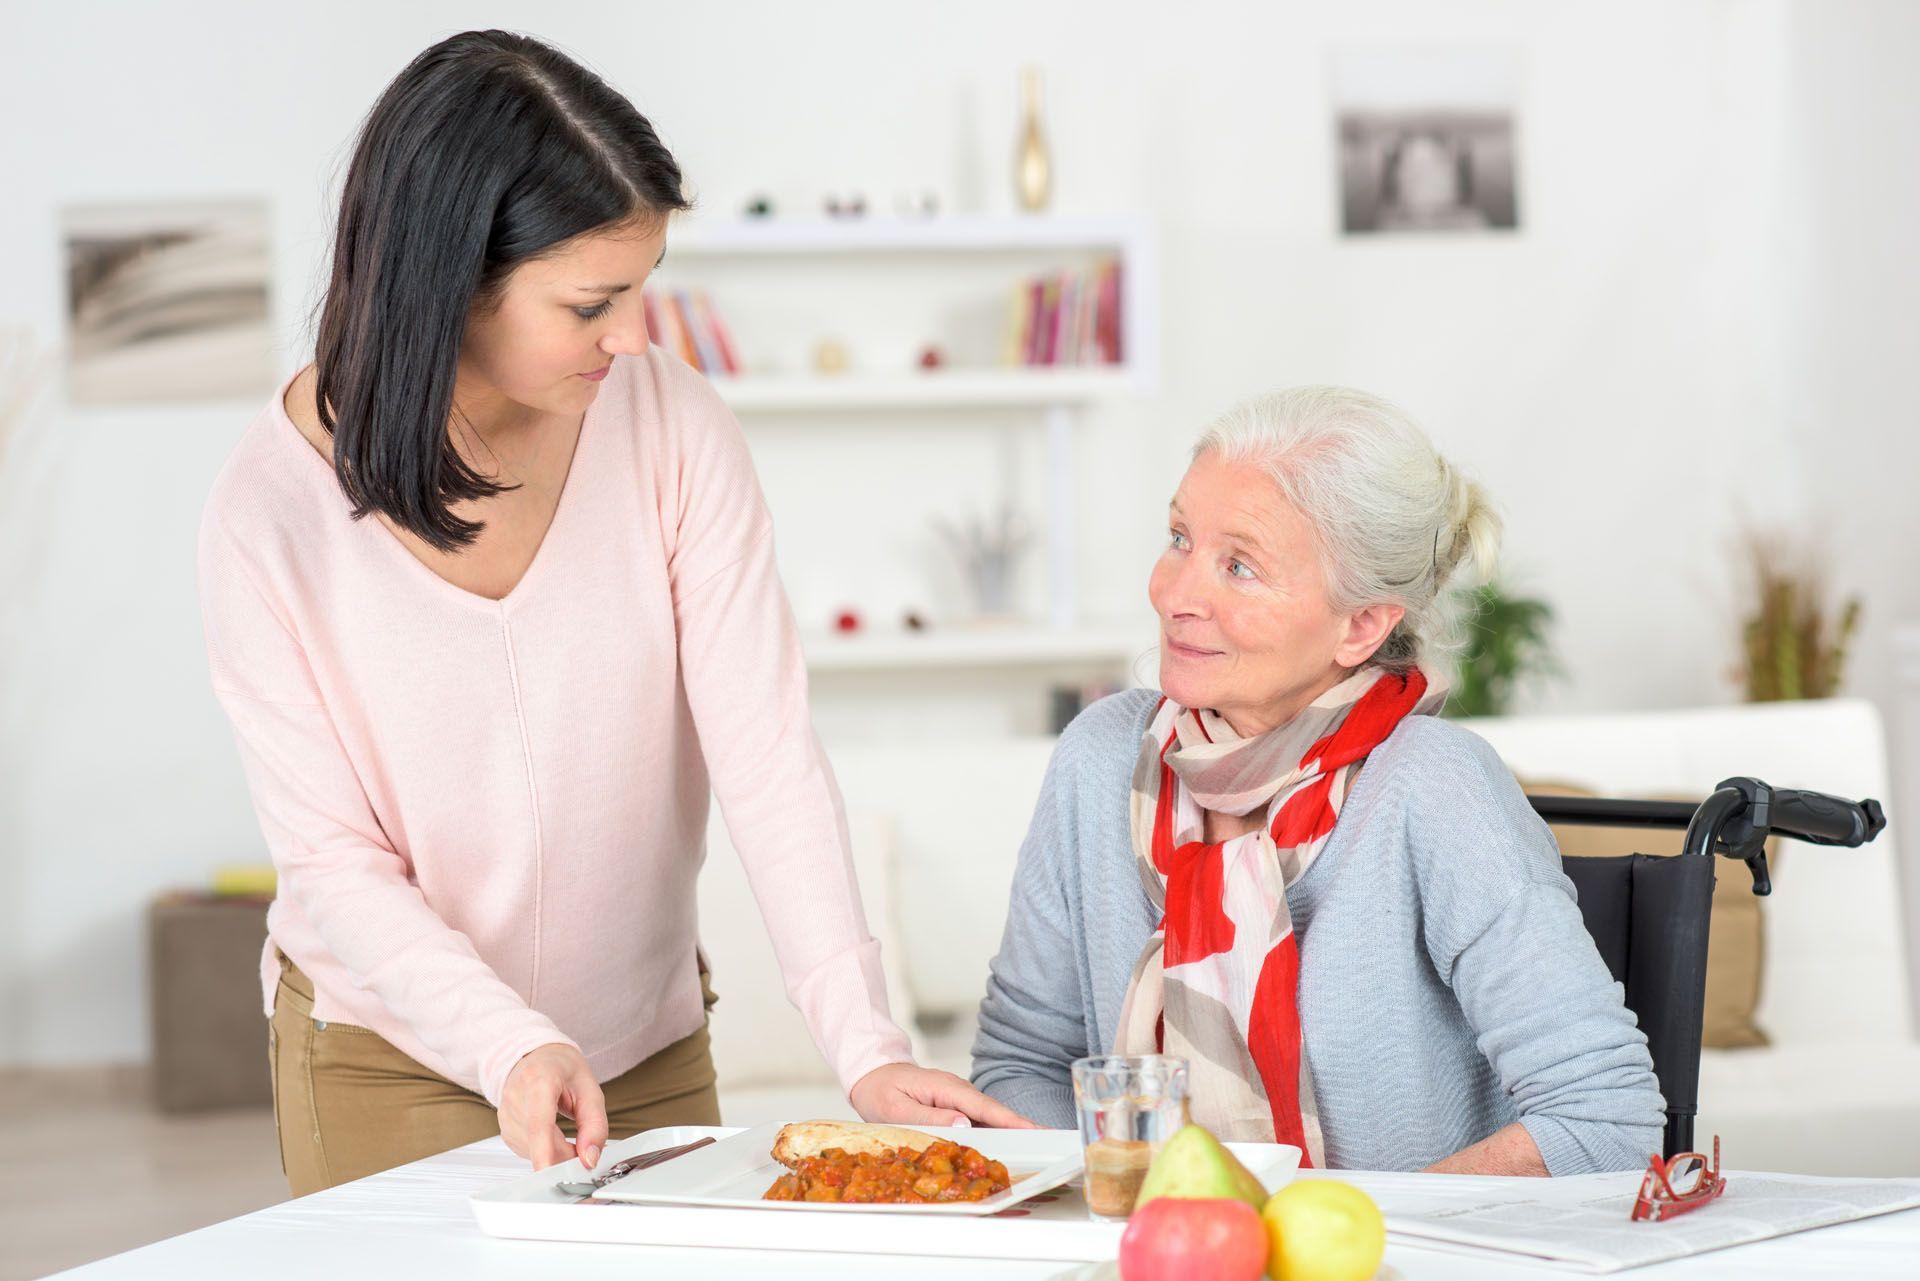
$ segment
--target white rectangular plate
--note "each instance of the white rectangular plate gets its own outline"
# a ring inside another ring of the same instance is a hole
[[[751,1208],[578,1199],[557,1192],[554,1184],[589,1177],[574,1160],[504,1182],[469,1199],[480,1230],[502,1238],[727,1249],[821,1251],[835,1253],[1074,1262],[1114,1259],[1125,1224],[1090,1220],[1077,1179],[986,1219],[915,1215],[768,1214],[762,1202]],[[735,1127],[667,1127],[609,1143],[600,1164],[709,1137],[721,1140],[743,1132]],[[1300,1158],[1298,1149],[1281,1144],[1227,1144],[1271,1192],[1291,1180]],[[1051,1132],[1078,1143],[1076,1131]],[[655,1168],[664,1170],[687,1158],[682,1156]]]
[[[971,1147],[1006,1165],[1012,1186],[998,1194],[973,1202],[887,1204],[766,1201],[762,1196],[786,1170],[769,1154],[783,1125],[776,1122],[755,1127],[654,1167],[632,1173],[600,1189],[598,1197],[608,1200],[767,1210],[853,1214],[903,1214],[978,1217],[993,1215],[1072,1180],[1083,1168],[1083,1150],[1077,1131],[912,1127],[924,1133]]]

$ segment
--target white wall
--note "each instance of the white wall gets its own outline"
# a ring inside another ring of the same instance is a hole
[[[1793,359],[1786,425],[1800,479],[1850,589],[1861,591],[1869,609],[1852,661],[1856,691],[1878,701],[1897,731],[1893,761],[1903,781],[1890,800],[1920,801],[1920,717],[1914,716],[1911,676],[1901,705],[1895,628],[1920,626],[1920,385],[1912,372],[1920,341],[1920,260],[1913,241],[1920,215],[1920,80],[1913,75],[1913,55],[1920,46],[1920,7],[1894,0],[1847,4],[1845,22],[1830,21],[1821,9],[1793,12],[1794,113],[1789,152],[1796,160],[1784,199],[1801,234],[1790,245],[1787,304]],[[1911,965],[1916,993],[1920,991],[1920,843],[1907,836],[1906,886]]]
[[[1894,5],[1693,2],[1207,5],[915,5],[835,4],[12,5],[1,56],[0,320],[58,338],[62,303],[56,212],[63,204],[124,198],[265,195],[275,210],[277,319],[291,367],[325,246],[327,186],[361,115],[405,60],[439,35],[486,22],[535,30],[595,64],[652,118],[713,211],[763,188],[800,207],[827,189],[863,188],[884,208],[896,188],[934,186],[954,209],[1007,209],[1016,66],[1045,65],[1062,211],[1144,210],[1162,233],[1163,386],[1144,403],[1100,411],[1081,480],[1083,593],[1091,614],[1135,614],[1183,448],[1206,417],[1242,395],[1295,381],[1348,381],[1402,400],[1507,506],[1512,566],[1558,606],[1568,681],[1538,701],[1565,710],[1721,702],[1732,652],[1725,551],[1738,504],[1799,514],[1855,507],[1828,441],[1878,451],[1912,413],[1902,365],[1861,355],[1894,334],[1916,259],[1897,235],[1920,209],[1913,178],[1912,19]],[[259,849],[227,730],[206,690],[192,580],[192,532],[209,479],[256,404],[81,413],[52,398],[36,450],[6,491],[6,612],[0,630],[0,1062],[138,1058],[145,1050],[138,915],[149,893]],[[1343,241],[1336,236],[1326,55],[1338,42],[1389,40],[1510,44],[1525,60],[1520,234],[1486,239]],[[790,496],[859,482],[860,458],[830,458],[756,429]],[[944,502],[981,498],[980,442],[951,432],[929,441],[928,472],[965,478]],[[821,515],[777,492],[784,548],[811,548]],[[1885,591],[1913,590],[1893,544],[1881,546]],[[1859,201],[1875,210],[1868,241],[1836,222]],[[1812,415],[1837,388],[1852,396],[1837,422]],[[1858,128],[1885,140],[1853,151],[1827,144]],[[1822,168],[1809,201],[1801,163],[1817,152]],[[1880,273],[1879,252],[1899,251],[1905,278]]]

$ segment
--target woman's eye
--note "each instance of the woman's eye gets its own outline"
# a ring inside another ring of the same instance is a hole
[[[1236,558],[1229,561],[1229,573],[1245,580],[1252,580],[1256,574],[1243,562]]]
[[[583,320],[589,321],[601,318],[611,310],[612,300],[607,299],[596,305],[589,307],[575,307],[571,309]]]
[[[1170,542],[1172,547],[1176,549],[1185,550],[1188,545],[1185,535],[1176,530],[1170,530]]]

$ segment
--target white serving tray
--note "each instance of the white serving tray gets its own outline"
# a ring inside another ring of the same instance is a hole
[[[470,1198],[478,1226],[489,1235],[507,1238],[673,1246],[1040,1260],[1075,1262],[1114,1259],[1124,1224],[1090,1221],[1077,1179],[986,1218],[923,1214],[771,1213],[766,1202],[751,1208],[622,1202],[580,1203],[555,1191],[553,1184],[590,1177],[574,1160],[514,1180]],[[744,1132],[740,1127],[679,1126],[659,1129],[607,1144],[600,1164],[710,1136],[719,1141]],[[1298,1149],[1287,1145],[1231,1143],[1227,1145],[1271,1191],[1291,1179],[1301,1157]],[[664,1172],[687,1158],[682,1156],[654,1168]]]
[[[601,1188],[599,1199],[810,1213],[939,1215],[947,1217],[985,1217],[1055,1189],[1082,1173],[1084,1152],[1077,1131],[914,1127],[932,1136],[970,1146],[1006,1166],[1012,1187],[979,1201],[923,1204],[823,1203],[763,1200],[763,1194],[787,1170],[770,1155],[783,1124],[776,1121],[740,1132],[652,1168],[637,1171]]]

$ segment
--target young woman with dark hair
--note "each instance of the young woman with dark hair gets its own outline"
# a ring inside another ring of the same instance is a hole
[[[576,1154],[591,1167],[608,1139],[660,1124],[718,1122],[694,897],[711,787],[748,871],[792,997],[862,1116],[895,1122],[1023,1124],[956,1076],[917,1067],[886,1006],[878,946],[867,931],[849,858],[842,801],[808,716],[804,662],[774,561],[770,521],[737,423],[700,375],[648,345],[639,294],[685,201],[679,168],[648,122],[604,81],[539,41],[492,30],[457,35],[425,51],[387,88],[366,121],[349,168],[313,362],[280,388],[218,476],[199,531],[201,598],[214,687],[229,717],[280,882],[262,965],[282,1156],[297,1195],[499,1132],[539,1167]]]

